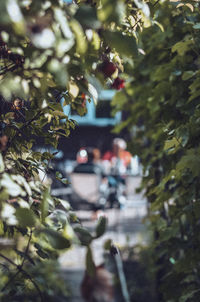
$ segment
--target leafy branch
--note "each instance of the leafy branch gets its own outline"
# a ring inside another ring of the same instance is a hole
[[[42,293],[38,285],[33,279],[30,274],[25,271],[22,267],[22,266],[24,262],[24,260],[21,265],[18,265],[15,263],[10,259],[1,253],[0,252],[0,257],[2,258],[17,268],[18,272],[13,276],[12,280],[20,273],[24,274],[31,282],[34,286],[38,293],[40,297],[42,302],[44,302],[44,298]],[[27,247],[29,246],[30,240],[29,241]],[[5,285],[3,289],[5,290]],[[28,249],[27,250],[28,252]]]

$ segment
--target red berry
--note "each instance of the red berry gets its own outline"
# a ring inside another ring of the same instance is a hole
[[[100,69],[106,77],[111,77],[114,72],[115,72],[117,68],[116,65],[111,62],[107,60],[105,61],[104,61],[100,68]]]
[[[112,85],[112,88],[119,90],[125,87],[125,81],[124,80],[119,78],[118,76],[114,81]]]
[[[81,95],[82,102],[81,106],[84,107],[86,107],[86,96],[83,92]]]

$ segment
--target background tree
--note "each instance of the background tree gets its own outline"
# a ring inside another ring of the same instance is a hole
[[[134,60],[134,64],[124,64],[124,71],[128,79],[125,90],[121,91],[114,97],[113,104],[116,110],[124,110],[128,112],[128,118],[117,128],[119,132],[124,126],[129,128],[133,138],[129,146],[134,154],[138,154],[141,159],[144,169],[143,185],[148,199],[150,226],[154,233],[152,245],[154,261],[157,272],[157,283],[159,294],[159,301],[196,301],[200,299],[199,282],[200,248],[199,235],[200,200],[199,183],[199,162],[199,97],[200,93],[199,68],[199,53],[200,47],[199,40],[200,18],[198,1],[158,1],[154,3],[150,1],[149,6],[153,18],[151,27],[143,23],[143,29],[137,33],[139,54]]]

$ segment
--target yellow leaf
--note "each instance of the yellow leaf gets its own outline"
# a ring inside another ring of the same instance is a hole
[[[188,3],[185,4],[185,5],[190,8],[193,13],[194,9],[194,8],[192,4]]]
[[[75,83],[71,82],[69,82],[68,86],[69,94],[74,98],[76,98],[78,96],[79,92],[79,88]]]
[[[176,6],[178,9],[178,7],[187,6],[189,9],[190,7],[190,9],[193,13],[194,9],[194,8],[192,4],[188,3],[181,3]]]

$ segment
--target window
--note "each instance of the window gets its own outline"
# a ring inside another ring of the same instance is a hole
[[[112,110],[110,102],[110,100],[101,100],[97,103],[96,110],[96,118],[113,118],[113,116],[111,114],[111,110]]]

